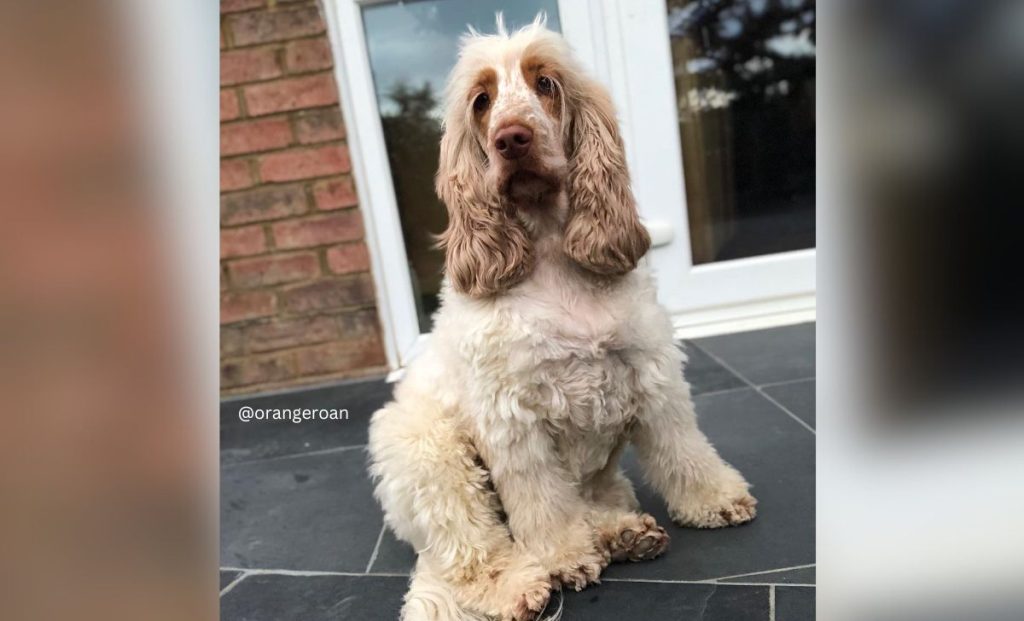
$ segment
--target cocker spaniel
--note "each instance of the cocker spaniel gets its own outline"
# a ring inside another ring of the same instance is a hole
[[[740,473],[723,461],[698,427],[688,385],[680,374],[685,357],[675,344],[668,314],[657,302],[653,277],[638,263],[651,245],[632,197],[622,142],[609,94],[581,70],[563,39],[537,22],[510,35],[499,22],[498,35],[468,34],[449,82],[436,188],[451,217],[440,243],[446,254],[446,279],[428,350],[411,363],[391,402],[373,416],[370,431],[371,470],[388,525],[399,538],[412,544],[420,555],[402,613],[403,620],[535,619],[546,606],[551,590],[567,586],[578,590],[596,581],[609,562],[650,560],[665,551],[670,537],[642,510],[618,462],[627,442],[632,444],[649,480],[680,525],[713,529],[752,520],[756,503]]]

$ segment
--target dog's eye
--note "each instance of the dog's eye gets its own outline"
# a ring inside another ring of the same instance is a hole
[[[484,111],[488,108],[490,101],[490,96],[486,93],[482,93],[477,96],[473,102],[473,107],[475,111],[479,113]]]
[[[537,88],[538,92],[542,94],[549,95],[554,92],[554,83],[549,77],[545,76],[540,76],[537,80]]]

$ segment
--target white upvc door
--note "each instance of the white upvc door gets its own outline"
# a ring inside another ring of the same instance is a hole
[[[799,319],[814,315],[814,248],[695,265],[692,256],[681,143],[665,0],[549,0],[557,7],[559,27],[586,67],[608,86],[617,104],[639,209],[654,243],[648,259],[658,281],[660,298],[673,314],[682,334],[694,335],[724,331],[731,327]],[[425,339],[403,235],[364,26],[363,10],[385,4],[398,4],[392,0],[324,0],[324,5],[332,42],[354,176],[360,198],[389,362],[393,369],[403,366],[420,351]]]

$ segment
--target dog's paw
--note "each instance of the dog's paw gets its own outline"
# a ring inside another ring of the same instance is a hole
[[[549,600],[552,586],[549,579],[535,580],[523,593],[518,596],[510,607],[501,616],[501,621],[535,621],[546,607]]]
[[[682,526],[700,528],[719,528],[744,524],[756,518],[756,508],[757,500],[746,491],[739,494],[731,495],[723,495],[713,498],[701,498],[697,502],[687,503],[672,512],[672,520]]]
[[[738,471],[727,466],[719,473],[716,484],[699,489],[691,490],[677,503],[672,506],[670,514],[674,522],[682,526],[701,528],[718,528],[739,525],[755,519],[757,501],[749,492],[749,485]]]
[[[598,583],[601,572],[607,566],[609,558],[605,555],[596,551],[592,554],[588,555],[569,565],[555,570],[551,576],[559,585],[570,587],[579,592],[589,585]]]
[[[654,518],[648,514],[629,515],[619,523],[617,531],[609,534],[607,544],[610,555],[612,561],[640,561],[653,559],[660,555],[668,546],[670,538],[664,529],[658,526]]]

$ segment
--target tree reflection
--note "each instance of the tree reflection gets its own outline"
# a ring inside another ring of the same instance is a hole
[[[442,232],[448,223],[444,206],[435,197],[433,180],[438,164],[438,146],[442,135],[438,113],[438,101],[431,84],[425,81],[421,87],[414,87],[404,82],[396,82],[386,96],[395,105],[382,113],[382,123],[402,229],[413,283],[416,290],[421,329],[429,330],[429,316],[436,307],[444,256],[434,247],[433,235]]]
[[[668,22],[674,65],[680,132],[686,173],[687,205],[694,263],[702,263],[814,247],[815,5],[813,0],[668,0]]]

